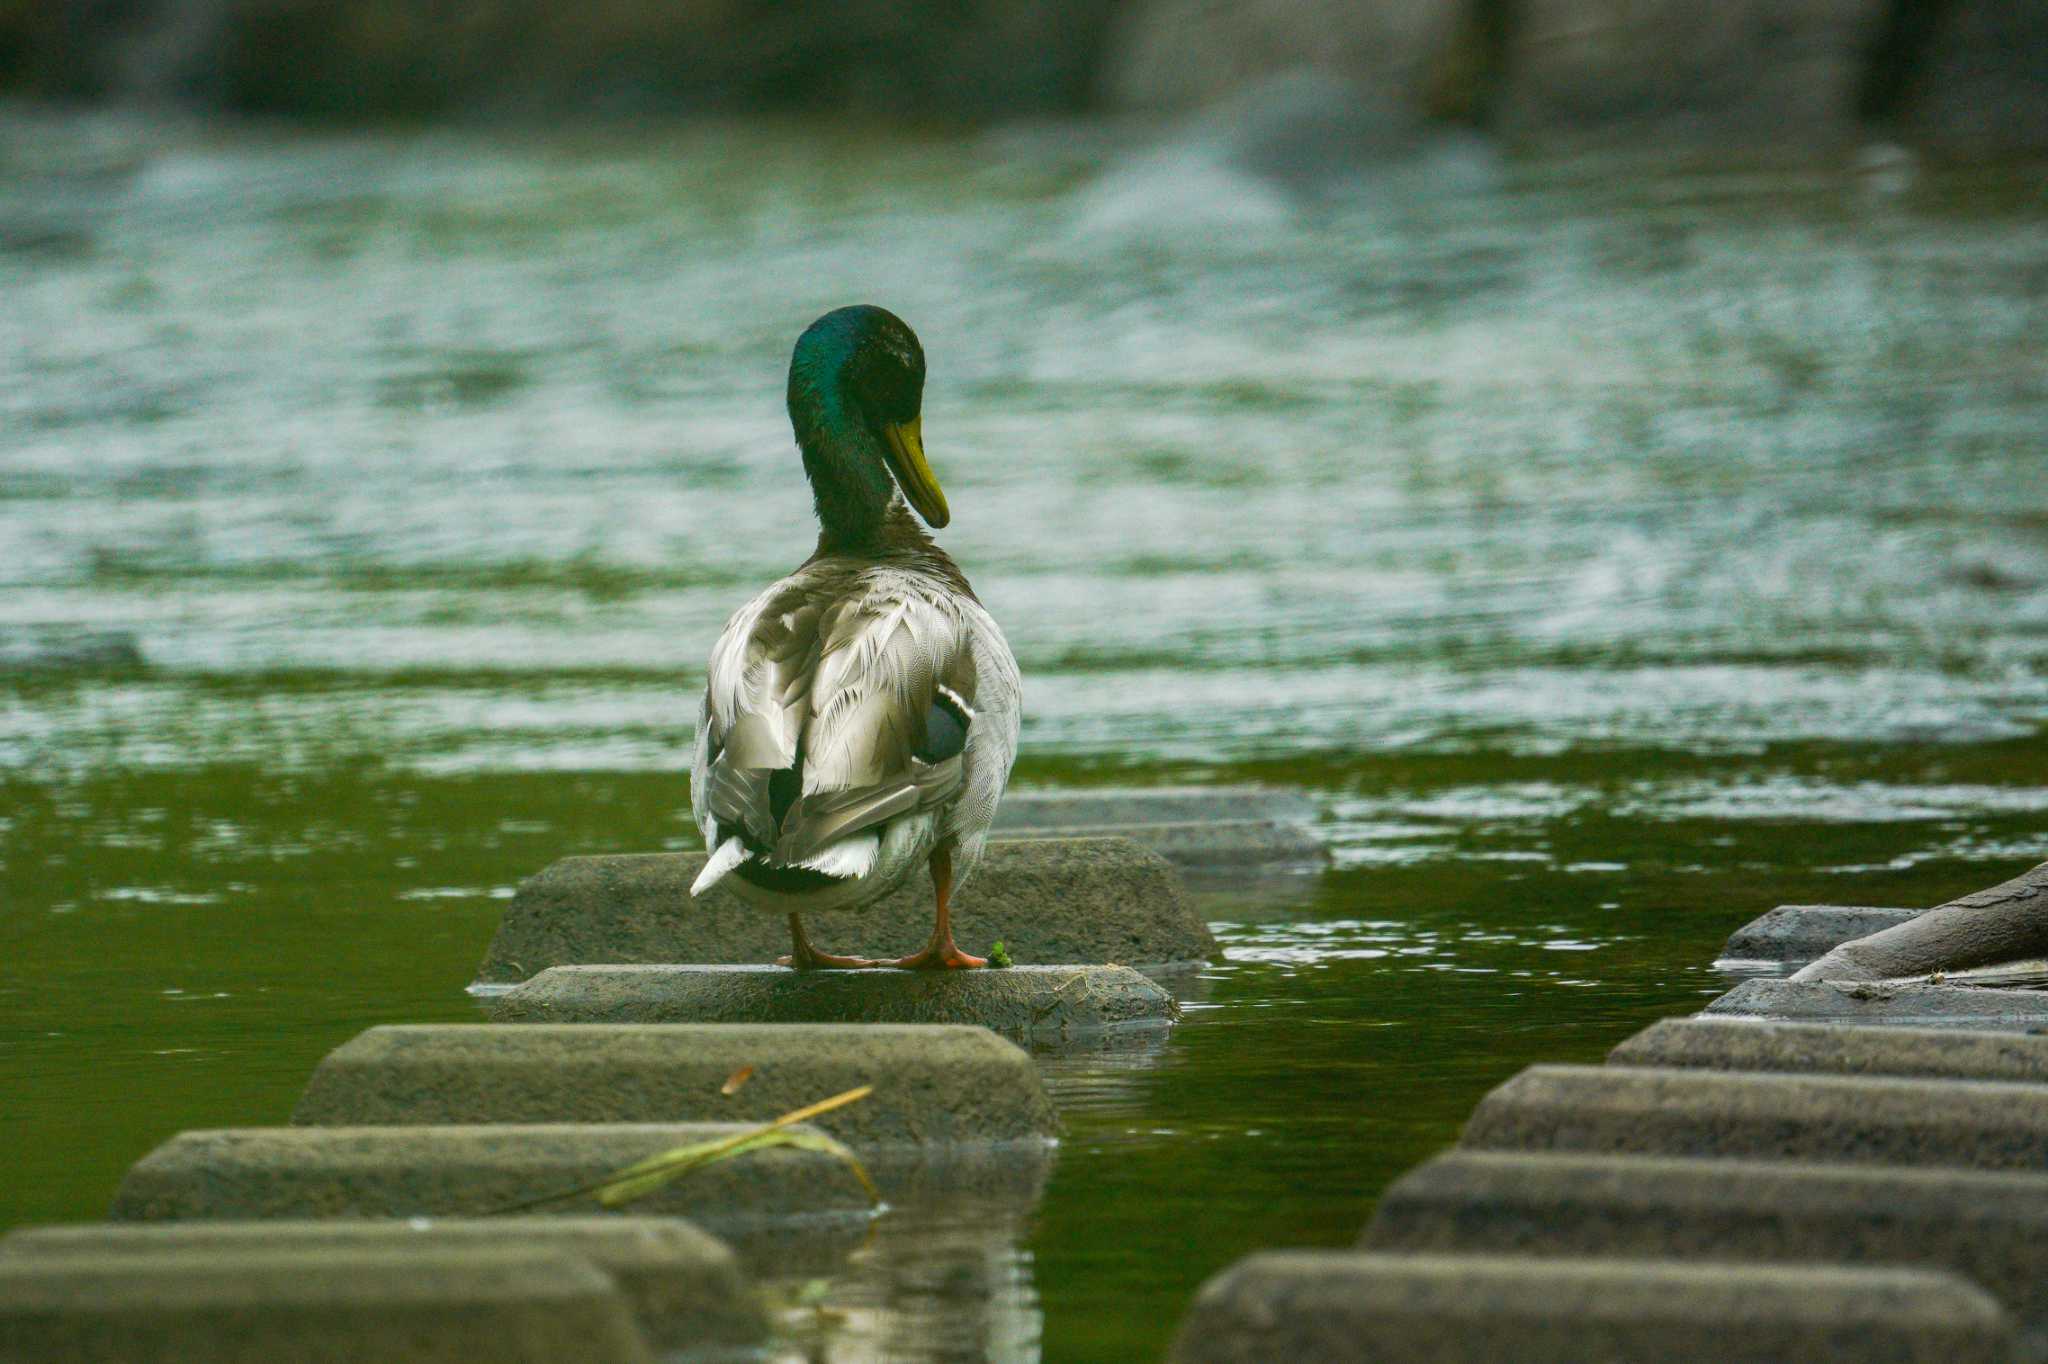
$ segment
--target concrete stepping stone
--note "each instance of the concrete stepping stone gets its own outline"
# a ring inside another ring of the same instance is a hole
[[[955,1026],[837,1026],[742,1024],[506,1025],[375,1026],[323,1058],[291,1119],[298,1126],[716,1121],[757,1124],[866,1083],[875,1087],[868,1099],[814,1117],[810,1124],[858,1149],[1042,1143],[1058,1131],[1058,1121],[1032,1060],[1020,1048],[983,1028]],[[744,1078],[730,1094],[721,1092],[733,1076]]]
[[[2048,1330],[2048,1174],[1717,1160],[1450,1152],[1409,1172],[1383,1193],[1360,1246],[1385,1251],[1508,1253],[1551,1259],[1560,1256],[1659,1257],[1687,1260],[1914,1266],[1956,1272],[1995,1293],[2031,1335]]]
[[[1781,1364],[1788,1360],[1924,1361],[1928,1364],[1982,1364],[2008,1358],[2012,1324],[1988,1293],[1952,1275],[1921,1270],[1682,1264],[1658,1262],[1284,1250],[1253,1255],[1208,1280],[1185,1317],[1170,1357],[1177,1364],[1363,1364],[1427,1360],[1435,1364],[1526,1364],[1713,1359],[1719,1364]]]
[[[955,931],[962,948],[981,955],[1000,940],[1018,964],[1120,964],[1146,969],[1183,969],[1209,961],[1217,949],[1208,928],[1189,906],[1173,869],[1165,859],[1124,839],[1086,838],[994,843],[955,903]],[[522,884],[499,925],[479,972],[478,987],[515,984],[553,966],[579,964],[766,964],[790,950],[785,918],[745,905],[726,887],[693,901],[687,891],[705,861],[701,852],[580,857],[560,860]],[[879,956],[910,953],[928,941],[933,911],[931,885],[920,875],[882,902],[856,914],[815,914],[805,920],[813,941],[823,950]]]
[[[1730,965],[1749,962],[1804,965],[1846,942],[1895,926],[1917,916],[1922,910],[1905,908],[1821,905],[1780,905],[1734,931],[1721,949],[1719,964]]]
[[[2048,1086],[2012,1083],[1749,1073],[1609,1066],[1538,1065],[1527,1069],[1483,1098],[1465,1127],[1460,1146],[1477,1149],[1832,1161],[2038,1171],[2048,1167]]]
[[[1304,825],[1317,819],[1318,806],[1299,791],[1256,785],[1214,786],[1186,786],[1009,791],[1003,796],[993,828],[1000,837],[1019,831],[1090,830],[1143,826],[1256,821]]]
[[[1106,836],[1126,838],[1158,853],[1185,870],[1213,873],[1224,868],[1271,867],[1319,867],[1329,862],[1328,850],[1310,827],[1320,813],[1314,802],[1299,792],[1260,786],[1125,788],[1010,792],[999,807],[995,826],[996,836],[1007,839]]]
[[[2048,1029],[2048,992],[1933,985],[1757,979],[1746,981],[1706,1006],[1703,1015],[1721,1017],[1760,1017],[1786,1021],[1837,1022],[1871,1026],[2026,1031]]]
[[[493,1022],[680,1022],[976,1024],[1021,1041],[1089,1040],[1105,1033],[1167,1029],[1177,1015],[1177,1003],[1162,987],[1130,968],[1053,966],[946,972],[872,970],[800,972],[773,966],[598,965],[553,967],[496,1000],[491,1012]]]
[[[371,1360],[402,1360],[409,1364],[468,1364],[485,1359],[513,1364],[647,1364],[653,1357],[624,1298],[606,1274],[577,1256],[501,1247],[405,1252],[349,1250],[212,1250],[169,1258],[115,1254],[0,1259],[0,1362],[62,1361],[66,1364],[347,1364]]]
[[[109,1215],[115,1221],[316,1219],[473,1216],[589,1183],[670,1148],[750,1130],[745,1124],[666,1123],[220,1129],[185,1132],[158,1146],[128,1171],[116,1192]],[[779,1147],[701,1168],[632,1206],[635,1213],[684,1215],[720,1237],[783,1220],[836,1213],[864,1222],[871,1202],[845,1164],[821,1153]],[[603,1208],[587,1196],[535,1210],[552,1215],[590,1214]]]
[[[353,1254],[378,1264],[424,1251],[444,1255],[509,1246],[588,1261],[608,1275],[626,1297],[650,1342],[667,1349],[749,1344],[764,1339],[769,1329],[763,1308],[747,1286],[731,1248],[680,1218],[611,1215],[336,1221],[108,1223],[21,1228],[0,1238],[0,1275],[12,1265],[78,1263],[112,1270],[124,1261],[203,1265],[222,1256],[263,1256],[324,1251]]]
[[[1307,825],[1267,820],[1231,819],[1211,821],[1014,830],[1004,836],[1011,840],[1065,839],[1090,836],[1122,838],[1155,852],[1185,871],[1214,874],[1228,868],[1321,867],[1329,861],[1328,849]]]
[[[1608,1056],[1609,1064],[1637,1066],[2007,1081],[2048,1081],[2048,1032],[2040,1035],[1899,1027],[1866,1027],[1816,1023],[1790,1023],[1734,1017],[1664,1019],[1616,1047]]]

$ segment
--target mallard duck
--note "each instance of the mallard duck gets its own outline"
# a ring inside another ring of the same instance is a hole
[[[949,524],[949,507],[922,449],[921,402],[926,366],[919,340],[903,321],[882,308],[862,305],[830,311],[804,331],[793,350],[786,402],[821,528],[816,550],[796,571],[766,589],[732,616],[712,651],[693,764],[692,806],[710,857],[691,895],[728,881],[747,903],[787,914],[793,951],[780,962],[800,969],[831,967],[969,968],[987,965],[953,942],[949,901],[979,860],[1015,756],[1020,712],[1019,672],[1010,648],[960,570],[911,514],[936,530]],[[807,911],[863,909],[901,886],[921,866],[929,868],[935,897],[934,931],[924,949],[894,961],[830,955],[811,946],[801,917]]]

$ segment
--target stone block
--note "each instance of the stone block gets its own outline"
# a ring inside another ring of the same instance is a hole
[[[610,1276],[634,1309],[649,1340],[670,1349],[746,1344],[766,1337],[766,1314],[743,1278],[732,1250],[720,1241],[679,1218],[618,1215],[549,1217],[517,1215],[491,1218],[414,1218],[401,1220],[132,1223],[100,1223],[21,1228],[0,1238],[0,1265],[75,1263],[115,1266],[126,1256],[138,1263],[159,1261],[201,1264],[220,1255],[265,1256],[326,1251],[353,1254],[378,1264],[424,1251],[442,1254],[507,1247],[586,1260]]]
[[[116,1191],[109,1217],[122,1221],[449,1217],[475,1216],[591,1183],[661,1151],[749,1130],[746,1125],[665,1123],[222,1129],[184,1132],[156,1148],[129,1170]],[[836,1213],[864,1220],[871,1202],[849,1169],[825,1154],[781,1147],[704,1167],[631,1206],[636,1213],[685,1215],[719,1236],[786,1219]],[[580,1197],[537,1210],[555,1215],[601,1212],[595,1198]]]
[[[979,1027],[878,1025],[861,1027],[747,1024],[597,1024],[376,1026],[324,1057],[292,1116],[295,1125],[335,1127],[465,1124],[728,1122],[757,1124],[866,1083],[875,1086],[869,1098],[811,1119],[811,1124],[858,1149],[1042,1142],[1057,1132],[1057,1118],[1031,1059],[1015,1045]],[[749,1073],[731,1094],[721,1092],[729,1077]]]
[[[1018,964],[1123,964],[1141,968],[1183,966],[1213,958],[1215,940],[1187,903],[1172,867],[1164,859],[1125,840],[1089,838],[992,843],[978,871],[955,898],[955,927],[962,948],[980,954],[1000,939]],[[521,885],[498,928],[479,973],[478,985],[514,984],[553,966],[579,964],[764,964],[790,949],[784,917],[747,906],[723,886],[697,901],[687,893],[705,857],[681,853],[576,857],[557,862]],[[933,905],[929,879],[918,875],[896,893],[864,911],[806,916],[811,938],[822,950],[877,955],[908,953],[923,945],[930,935]]]
[[[0,1258],[0,1360],[9,1364],[54,1361],[76,1364],[349,1364],[367,1360],[403,1360],[408,1364],[465,1364],[484,1359],[530,1364],[588,1361],[593,1364],[643,1364],[653,1358],[622,1296],[609,1278],[586,1260],[562,1254],[498,1247],[455,1250],[210,1250],[169,1257],[124,1254]]]
[[[1004,795],[993,828],[999,837],[1012,836],[1020,831],[1095,831],[1136,827],[1256,822],[1304,825],[1316,819],[1316,804],[1302,793],[1282,788],[1242,785],[1209,787],[1102,788],[1010,791]]]
[[[2048,1029],[2048,993],[1934,985],[1756,979],[1747,981],[1709,1004],[1702,1014],[1717,1017],[1751,1017],[1790,1021],[1848,1023],[1863,1026],[2029,1031]]]
[[[1747,1073],[1606,1066],[1539,1065],[1527,1069],[1483,1098],[1466,1126],[1460,1144],[1469,1149],[1804,1160],[2037,1171],[2048,1166],[2048,1086],[2010,1083]]]
[[[1095,1039],[1106,1033],[1165,1030],[1177,1013],[1175,1000],[1139,972],[1124,967],[1032,967],[960,972],[836,971],[798,972],[779,967],[715,966],[568,966],[551,968],[495,1001],[492,1021],[510,1023],[561,1022],[832,1024],[976,1024],[1015,1039],[1037,1042]]]
[[[1616,1065],[2023,1082],[2048,1080],[2048,1035],[1892,1027],[1864,1027],[1809,1023],[1787,1023],[1731,1017],[1665,1019],[1617,1046],[1607,1058]]]
[[[1663,1258],[1694,1261],[1892,1265],[1952,1271],[1992,1291],[2033,1332],[2048,1324],[2048,1174],[1881,1168],[1807,1163],[1474,1152],[1442,1154],[1402,1177],[1383,1193],[1360,1246],[1384,1251],[1492,1253],[1541,1257]]]
[[[1719,1364],[1772,1364],[1805,1359],[1919,1361],[1934,1364],[2005,1360],[2012,1340],[2011,1322],[1986,1292],[1951,1275],[1920,1270],[1718,1265],[1329,1251],[1292,1251],[1255,1254],[1208,1280],[1187,1312],[1170,1358],[1178,1364],[1370,1364],[1374,1361],[1490,1364],[1711,1358]]]
[[[1297,791],[1257,786],[1090,789],[1010,792],[1002,801],[995,824],[996,836],[1006,839],[1074,838],[1088,836],[1125,838],[1160,855],[1182,869],[1210,872],[1237,867],[1317,867],[1328,863],[1328,851],[1310,827],[1318,812],[1315,803]]]
[[[1329,862],[1328,851],[1311,830],[1300,824],[1258,820],[1209,821],[1016,830],[1007,836],[1014,840],[1066,839],[1085,836],[1122,838],[1155,852],[1185,871],[1213,873],[1228,868],[1258,867],[1318,868]]]
[[[1737,929],[1724,944],[1720,954],[1721,962],[1756,962],[1803,964],[1817,958],[1841,944],[1907,921],[1921,912],[1917,909],[1826,905],[1780,905]]]

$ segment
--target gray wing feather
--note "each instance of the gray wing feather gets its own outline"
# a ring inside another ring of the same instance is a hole
[[[782,861],[802,860],[834,842],[914,810],[941,807],[967,793],[975,798],[966,833],[984,831],[1015,747],[1015,669],[999,633],[992,635],[1007,671],[1008,695],[995,698],[993,742],[976,743],[980,719],[971,722],[965,753],[929,764],[914,756],[939,682],[974,704],[978,681],[989,663],[977,623],[995,629],[976,605],[923,575],[876,567],[828,570],[813,566],[776,585],[734,616],[713,652],[695,771],[693,806],[705,831],[742,829]],[[769,798],[769,777],[802,761],[800,796],[775,828]],[[975,779],[977,750],[984,771]]]

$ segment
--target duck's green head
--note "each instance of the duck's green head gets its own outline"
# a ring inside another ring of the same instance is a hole
[[[828,534],[853,543],[873,538],[890,500],[891,478],[923,520],[936,529],[949,523],[948,504],[923,452],[920,427],[925,361],[919,341],[906,323],[881,307],[857,304],[825,314],[806,329],[795,346],[788,379],[788,407],[821,520]]]

